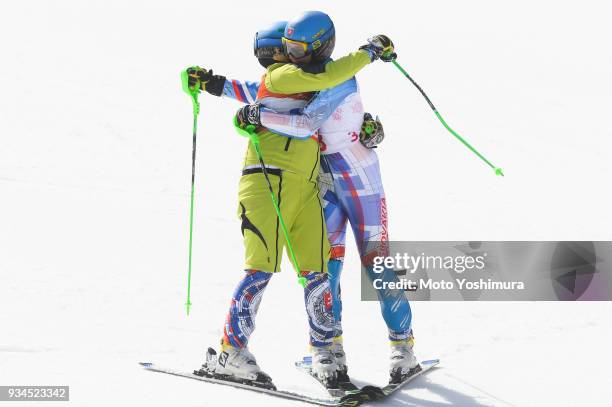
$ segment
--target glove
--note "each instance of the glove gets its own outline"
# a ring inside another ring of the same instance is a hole
[[[246,105],[237,111],[236,116],[238,123],[241,128],[245,128],[249,125],[261,126],[260,117],[260,106],[257,102],[253,104]]]
[[[360,142],[367,148],[376,148],[377,145],[381,143],[384,138],[384,131],[382,125],[377,115],[376,119],[373,119],[370,113],[365,113],[359,137]]]
[[[189,87],[203,90],[214,96],[222,96],[226,78],[220,75],[214,75],[212,70],[207,70],[198,66],[197,66],[187,68],[188,82]]]
[[[380,59],[385,62],[390,62],[396,59],[397,55],[394,51],[394,45],[390,38],[385,35],[377,35],[368,39],[368,44],[362,46],[358,49],[366,50],[370,55],[372,62],[378,59]]]

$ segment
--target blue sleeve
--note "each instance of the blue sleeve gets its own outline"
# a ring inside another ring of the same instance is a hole
[[[276,133],[284,136],[302,139],[310,137],[332,114],[342,102],[347,97],[351,94],[358,92],[357,80],[353,78],[332,88],[323,90],[303,109],[298,109],[285,113],[281,113],[262,106],[260,109],[260,119],[263,126]]]
[[[237,80],[226,79],[224,86],[223,92],[223,96],[229,97],[237,100],[243,103],[248,104],[255,102],[259,88],[260,82],[251,82],[249,81],[241,82]]]

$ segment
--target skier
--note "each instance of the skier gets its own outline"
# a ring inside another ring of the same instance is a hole
[[[260,124],[277,133],[293,137],[303,137],[318,132],[321,146],[321,168],[319,180],[320,191],[331,248],[331,258],[328,266],[332,293],[335,324],[332,350],[338,366],[339,380],[348,381],[346,359],[342,341],[340,279],[344,257],[347,221],[350,222],[363,265],[370,280],[381,278],[390,281],[397,280],[393,270],[387,269],[380,275],[374,274],[372,264],[374,258],[388,253],[388,225],[385,196],[377,156],[373,149],[385,137],[380,121],[364,111],[356,79],[352,78],[343,84],[320,92],[304,110],[280,113],[257,104],[244,108],[260,120],[254,124]],[[388,328],[391,351],[389,372],[393,382],[401,381],[418,364],[413,352],[414,340],[411,327],[412,316],[409,303],[403,292],[398,290],[377,290],[382,314]],[[394,55],[381,57],[387,61],[394,60]]]
[[[302,266],[299,272],[306,278],[305,301],[310,327],[310,342],[313,354],[313,372],[324,381],[334,382],[336,376],[336,365],[331,349],[333,333],[333,318],[329,283],[326,272],[329,255],[329,247],[316,180],[319,169],[319,143],[312,137],[295,140],[273,133],[262,127],[258,132],[261,148],[267,164],[267,172],[277,178],[273,188]],[[245,247],[245,265],[246,275],[235,290],[225,326],[220,355],[214,370],[214,374],[255,381],[269,381],[269,377],[263,373],[247,347],[249,337],[254,328],[254,320],[260,300],[273,272],[278,271],[279,262],[285,242],[278,230],[278,219],[269,200],[266,182],[256,153],[250,143],[240,183],[239,208]],[[292,64],[276,63],[268,66],[258,93],[258,101],[279,111],[287,111],[305,106],[313,92],[334,86],[345,81],[390,48],[379,42],[371,41],[361,49],[336,61],[317,74],[306,72]],[[288,24],[294,33],[308,35],[312,42],[304,43],[303,52],[315,62],[328,59],[334,47],[335,36],[333,23],[326,14],[318,12],[307,12]],[[198,67],[187,69],[192,85],[220,97],[229,82],[223,77]],[[237,115],[239,122],[244,125],[258,121],[242,108]],[[233,88],[238,93],[246,88]]]

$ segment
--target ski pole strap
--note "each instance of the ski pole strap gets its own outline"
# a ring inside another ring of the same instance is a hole
[[[496,175],[504,176],[503,172],[501,168],[495,166],[463,138],[448,125],[443,118],[429,98],[420,86],[414,80],[403,68],[396,60],[392,60],[393,65],[407,78],[411,81],[411,82],[419,91],[425,99],[433,111],[436,116],[445,128],[455,137],[483,161],[494,170]]]
[[[269,190],[270,196],[278,218],[283,234],[285,238],[290,256],[298,278],[298,282],[302,287],[306,287],[307,281],[305,277],[301,276],[301,269],[299,265],[298,260],[293,249],[290,237],[283,218],[270,181],[268,174],[269,169],[266,167],[260,147],[259,139],[255,131],[255,125],[249,125],[244,129],[239,126],[236,116],[234,118],[233,124],[238,133],[243,136],[248,137],[253,144],[261,166],[261,170],[266,180]]]

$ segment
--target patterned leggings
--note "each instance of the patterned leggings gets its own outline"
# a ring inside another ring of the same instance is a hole
[[[345,249],[347,222],[351,225],[363,266],[370,280],[382,277],[372,272],[372,261],[375,256],[388,254],[388,236],[386,204],[377,155],[374,150],[366,148],[356,142],[348,149],[332,154],[322,155],[319,183],[321,196],[331,249],[331,259],[328,267],[333,300],[333,312],[336,320],[334,337],[342,335],[341,320],[342,303],[340,291],[340,279]],[[382,314],[389,330],[389,340],[400,340],[408,338],[411,334],[411,323],[412,317],[409,302],[404,294],[395,290],[377,290]],[[383,279],[388,281],[397,280],[393,270],[385,270],[382,275]]]
[[[223,342],[237,348],[246,347],[251,334],[255,328],[255,319],[262,296],[273,274],[272,273],[255,270],[246,270],[246,274],[239,283],[233,295],[224,328]],[[332,301],[328,275],[321,272],[301,272],[307,281],[304,291],[304,300],[310,328],[309,333],[311,345],[317,347],[327,346],[331,344],[333,337],[334,316],[332,310]]]

